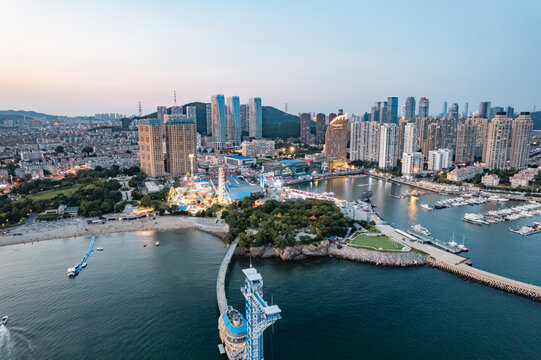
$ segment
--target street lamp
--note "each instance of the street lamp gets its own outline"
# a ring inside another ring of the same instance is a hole
[[[194,154],[192,153],[190,153],[189,156],[191,163],[191,175],[193,179],[194,173]]]

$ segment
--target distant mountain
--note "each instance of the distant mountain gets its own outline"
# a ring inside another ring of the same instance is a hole
[[[268,138],[274,138],[279,137],[285,140],[290,137],[294,137],[295,138],[300,137],[300,120],[299,116],[292,115],[284,112],[271,106],[262,106],[263,126],[263,137]]]
[[[7,118],[11,117],[22,118],[26,116],[28,118],[33,118],[35,119],[40,118],[53,119],[57,119],[57,115],[52,115],[41,113],[35,112],[35,111],[13,110],[0,110],[0,117],[3,118]]]

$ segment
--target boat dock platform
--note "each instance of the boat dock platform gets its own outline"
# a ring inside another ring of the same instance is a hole
[[[459,249],[450,246],[446,244],[446,243],[431,236],[424,236],[411,231],[406,232],[410,235],[414,236],[417,240],[418,241],[425,244],[429,244],[436,247],[454,254],[457,254],[461,252]]]
[[[93,249],[95,241],[95,236],[92,236],[90,245],[82,260],[78,265],[73,268],[68,269],[68,275],[69,277],[76,276],[81,272],[87,261]]]

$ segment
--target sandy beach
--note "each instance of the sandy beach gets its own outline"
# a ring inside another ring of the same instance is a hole
[[[228,230],[228,227],[223,220],[214,218],[206,218],[182,216],[163,216],[165,217],[148,218],[126,221],[117,221],[107,222],[103,224],[87,224],[87,219],[83,218],[61,219],[61,220],[45,222],[37,222],[16,227],[9,230],[7,234],[0,234],[0,246],[72,237],[78,236],[99,235],[122,232],[149,231],[161,231],[183,229],[195,229],[213,234],[220,237],[224,237]]]

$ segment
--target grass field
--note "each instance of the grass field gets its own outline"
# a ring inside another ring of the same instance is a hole
[[[82,186],[83,185],[74,185],[74,186],[66,188],[60,189],[49,190],[32,194],[26,197],[35,201],[40,200],[49,200],[60,194],[65,194],[63,195],[69,196],[76,192],[78,188]]]
[[[385,250],[397,251],[401,250],[404,246],[394,241],[388,237],[384,235],[374,236],[368,236],[364,234],[359,234],[351,241],[351,245],[369,248]]]

